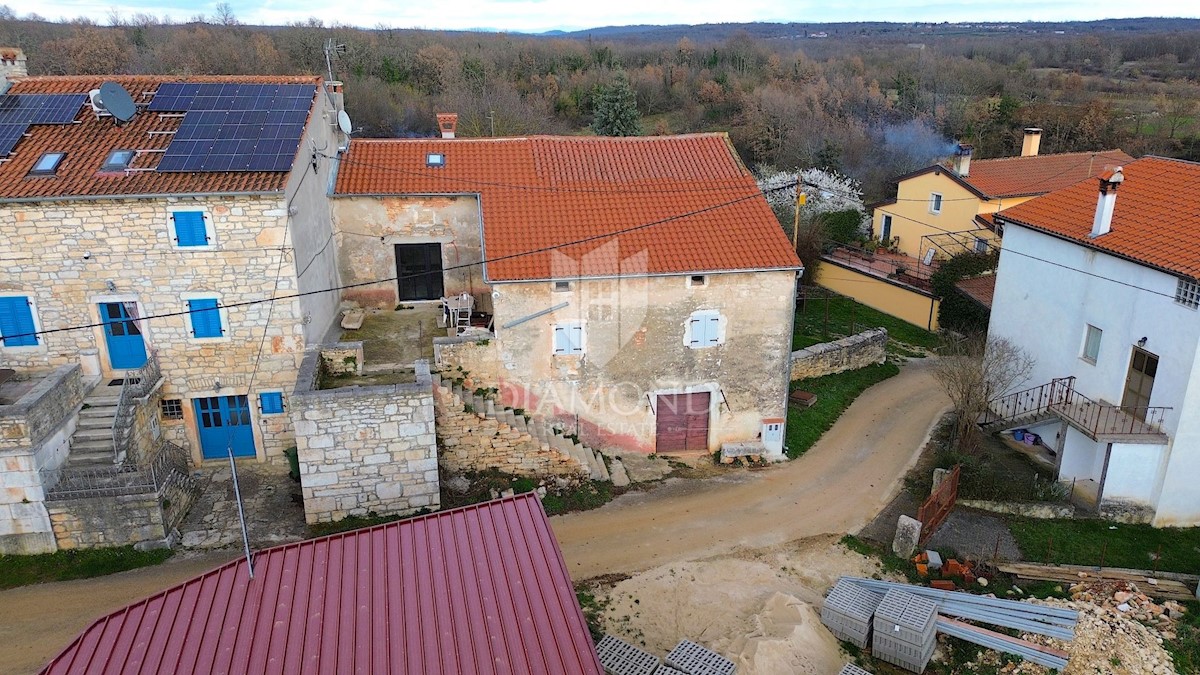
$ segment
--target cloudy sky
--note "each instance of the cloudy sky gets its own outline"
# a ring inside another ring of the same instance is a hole
[[[608,0],[600,3],[575,0],[358,0],[348,3],[335,0],[228,0],[238,18],[246,24],[282,24],[315,17],[327,22],[369,27],[452,29],[487,28],[518,31],[566,30],[613,25],[648,24],[685,24],[763,21],[779,22],[878,21],[1047,21],[1158,16],[1200,17],[1200,5],[1192,0],[1163,0],[1150,6],[1134,3],[1106,3],[1093,0],[1040,1],[950,0],[850,0],[846,2],[813,2],[802,0]],[[113,10],[125,15],[147,13],[183,21],[199,14],[212,15],[216,3],[191,0],[44,0],[30,4],[8,0],[18,14],[34,11],[51,20],[85,16],[104,23]]]

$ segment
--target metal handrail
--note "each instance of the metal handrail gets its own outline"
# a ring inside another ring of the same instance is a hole
[[[1001,423],[1027,415],[1048,412],[1051,405],[1069,400],[1073,390],[1075,378],[1071,376],[1066,378],[1056,378],[1049,383],[990,399],[987,405],[988,409],[985,424]]]
[[[177,484],[186,489],[194,488],[196,484],[190,473],[187,452],[176,444],[163,440],[151,455],[144,469],[138,469],[130,463],[98,468],[71,468],[66,466],[40,472],[47,501],[96,497],[156,494],[169,485]]]
[[[132,441],[132,429],[136,409],[133,404],[133,400],[148,395],[161,377],[161,371],[156,351],[152,350],[148,353],[146,362],[131,375],[124,378],[119,396],[117,408],[112,427],[113,451],[113,460],[115,465],[128,464],[136,464],[137,457]]]
[[[983,423],[987,425],[1002,423],[1032,414],[1050,413],[1060,417],[1093,436],[1115,434],[1126,435],[1161,434],[1166,413],[1174,408],[1162,406],[1148,406],[1140,407],[1120,406],[1096,401],[1080,393],[1074,388],[1075,378],[1056,378],[1049,383],[989,400],[987,416]]]

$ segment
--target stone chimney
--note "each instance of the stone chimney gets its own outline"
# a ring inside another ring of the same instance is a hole
[[[1092,227],[1089,237],[1094,238],[1104,235],[1111,231],[1112,222],[1115,206],[1116,195],[1118,188],[1124,179],[1122,169],[1119,167],[1114,170],[1101,175],[1099,179],[1099,194]]]
[[[1042,129],[1034,127],[1024,128],[1023,145],[1021,155],[1023,157],[1037,156],[1039,152]]]
[[[26,57],[21,48],[9,47],[0,47],[0,94],[6,93],[10,85],[10,80],[27,76]]]
[[[968,177],[971,158],[973,151],[973,146],[969,144],[965,144],[959,143],[955,152],[953,163],[954,170],[962,177]]]
[[[444,139],[451,139],[455,138],[458,116],[456,113],[437,113],[437,119],[438,125]]]

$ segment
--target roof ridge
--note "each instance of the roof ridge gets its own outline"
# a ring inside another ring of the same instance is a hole
[[[982,163],[999,162],[1017,160],[1032,160],[1041,158],[1070,157],[1090,155],[1095,156],[1101,156],[1119,153],[1129,155],[1119,148],[1110,149],[1097,151],[1082,151],[1033,155],[1028,156],[1022,155],[980,159],[974,160],[971,166],[974,167]]]
[[[569,142],[617,143],[622,142],[658,142],[685,139],[728,139],[728,132],[697,132],[686,134],[672,134],[648,136],[628,136],[620,137],[555,134],[543,134],[496,137],[458,137],[451,139],[438,136],[401,138],[355,138],[353,142],[374,144],[395,143],[409,143],[439,141],[458,143],[513,142],[523,142],[543,140]]]
[[[1155,155],[1146,155],[1141,158],[1138,161],[1146,159],[1163,160],[1184,164],[1192,166],[1200,167],[1200,161],[1179,158]]]

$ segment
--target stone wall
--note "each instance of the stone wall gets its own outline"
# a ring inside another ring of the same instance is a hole
[[[343,375],[361,375],[363,367],[363,342],[343,342],[330,345],[322,345],[319,350],[323,369],[325,374],[334,376]]]
[[[1076,510],[1072,504],[1067,504],[1032,502],[1003,502],[983,500],[974,500],[958,499],[956,503],[960,506],[998,513],[1017,515],[1031,518],[1046,519],[1059,519],[1074,518]]]
[[[427,364],[417,363],[417,383],[322,390],[315,389],[319,351],[312,350],[302,365],[290,412],[295,429],[306,518],[309,523],[336,521],[352,516],[412,513],[423,508],[438,509],[440,502],[432,384]]]
[[[96,548],[128,545],[143,541],[164,539],[167,534],[166,521],[158,495],[151,493],[142,495],[108,496],[47,502],[47,508],[59,549]]]
[[[441,450],[439,460],[444,467],[455,472],[497,469],[507,474],[534,476],[558,476],[582,479],[587,478],[587,468],[569,454],[561,451],[535,438],[529,432],[490,417],[483,410],[467,412],[467,403],[449,387],[435,382],[433,390],[435,406],[437,439]]]
[[[86,392],[79,364],[61,366],[47,374],[13,405],[0,406],[0,553],[41,553],[56,550],[50,520],[44,504],[45,497],[41,470],[58,468],[66,459],[69,449],[69,439],[74,430],[78,412]]]
[[[818,377],[849,371],[884,362],[888,337],[887,329],[877,328],[834,341],[815,345],[791,353],[791,381]]]

